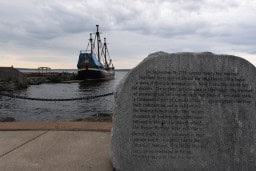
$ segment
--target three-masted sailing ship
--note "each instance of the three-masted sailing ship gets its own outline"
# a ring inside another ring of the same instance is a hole
[[[90,37],[88,45],[86,50],[81,50],[79,56],[78,65],[77,63],[78,73],[78,79],[82,80],[95,81],[102,81],[107,80],[114,79],[115,74],[115,70],[111,58],[110,60],[109,52],[107,47],[106,38],[104,38],[104,43],[101,42],[100,34],[99,29],[99,25],[96,25],[96,31],[94,40],[93,38],[93,33],[90,33]]]

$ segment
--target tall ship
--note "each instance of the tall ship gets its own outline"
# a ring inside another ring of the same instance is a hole
[[[115,73],[114,65],[113,64],[111,59],[110,58],[108,49],[105,37],[103,44],[100,37],[99,26],[100,25],[96,25],[96,33],[90,33],[90,37],[88,45],[86,50],[81,50],[79,56],[77,67],[78,69],[78,79],[82,80],[95,81],[101,81],[114,79]],[[94,40],[93,38],[93,34],[95,34]]]

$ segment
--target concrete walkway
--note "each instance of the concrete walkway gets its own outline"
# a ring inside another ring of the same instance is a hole
[[[74,131],[34,130],[27,131],[0,131],[0,170],[12,171],[49,170],[54,170],[63,171],[67,170],[76,171],[112,171],[112,168],[110,154],[110,132],[94,131]]]

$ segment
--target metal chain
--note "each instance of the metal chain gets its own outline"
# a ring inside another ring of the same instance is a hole
[[[110,96],[114,94],[114,92],[113,92],[99,95],[91,96],[76,98],[72,98],[60,99],[52,99],[38,98],[28,97],[16,95],[3,93],[0,92],[0,96],[3,96],[12,98],[23,99],[27,100],[42,101],[72,101],[83,100],[87,100],[103,97]]]

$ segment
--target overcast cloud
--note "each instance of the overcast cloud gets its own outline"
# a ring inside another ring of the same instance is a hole
[[[89,33],[95,31],[95,25],[99,24],[101,30],[108,39],[110,53],[117,68],[130,68],[134,66],[150,53],[157,51],[177,52],[186,51],[210,51],[216,53],[226,53],[244,57],[256,65],[256,0],[250,0],[165,0],[139,0],[133,1],[123,0],[121,1],[113,0],[14,0],[10,1],[0,0],[0,65],[4,66],[29,67],[36,68],[40,66],[48,66],[54,68],[75,68],[79,52],[79,50],[86,48]]]

